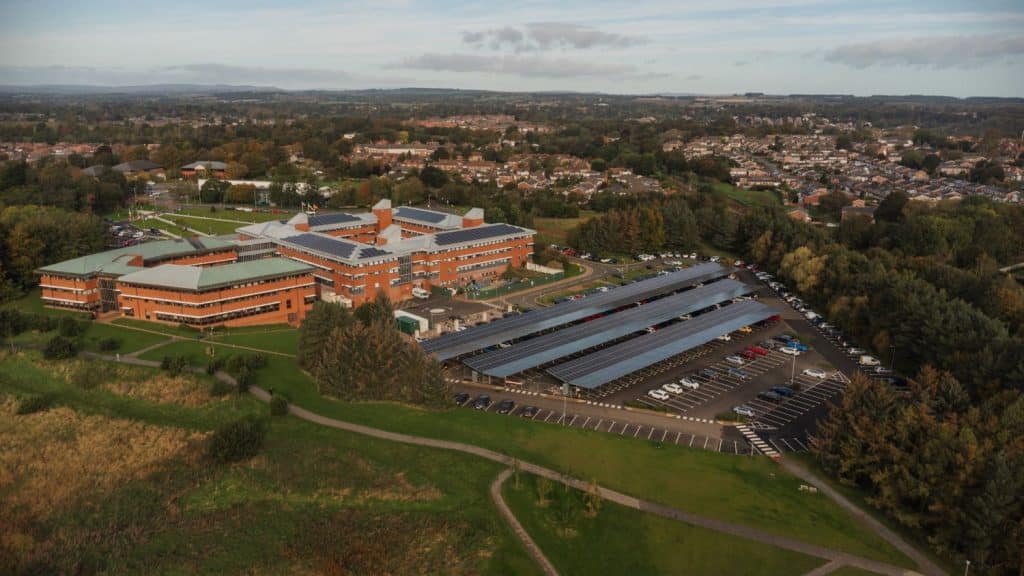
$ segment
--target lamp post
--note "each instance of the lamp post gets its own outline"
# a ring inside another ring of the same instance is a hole
[[[795,353],[792,357],[791,362],[791,370],[790,387],[792,387],[794,382],[795,376],[795,361],[796,357]]]
[[[970,565],[970,561],[969,560],[965,560],[965,567],[964,576],[967,576],[968,574],[969,569]]]
[[[895,357],[896,347],[895,345],[890,345],[890,370],[893,371],[895,370],[894,361]]]

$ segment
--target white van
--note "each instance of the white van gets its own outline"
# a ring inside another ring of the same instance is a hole
[[[431,294],[429,291],[419,287],[414,287],[412,290],[412,294],[415,298],[422,299],[428,299]]]
[[[859,364],[863,366],[880,366],[880,361],[876,358],[869,355],[861,355],[859,360]]]

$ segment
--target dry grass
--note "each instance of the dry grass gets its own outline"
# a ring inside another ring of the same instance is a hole
[[[67,382],[83,388],[91,388],[95,386],[125,397],[161,404],[175,404],[192,407],[202,406],[218,399],[209,394],[209,385],[197,376],[189,374],[173,376],[148,369],[129,365],[87,360],[81,358],[57,363],[47,363],[41,360],[34,362],[37,366],[50,371]]]
[[[202,451],[195,448],[206,434],[156,426],[133,421],[79,413],[63,407],[28,415],[15,416],[16,402],[7,398],[0,406],[0,519],[0,524],[8,523],[7,529],[0,529],[0,550],[31,555],[46,547],[46,542],[35,542],[33,536],[18,529],[42,521],[75,505],[97,503],[127,482],[145,478],[173,459],[189,458]]]

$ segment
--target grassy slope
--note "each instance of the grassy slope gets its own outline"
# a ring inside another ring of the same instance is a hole
[[[226,210],[218,208],[212,213],[209,208],[195,207],[189,207],[178,210],[176,214],[188,216],[198,216],[238,221],[246,224],[256,222],[264,222],[274,220],[286,220],[292,217],[296,213],[292,211],[266,212],[249,212],[234,210]]]
[[[782,472],[776,465],[763,458],[745,458],[628,439],[596,432],[545,425],[466,410],[453,410],[441,413],[384,403],[349,404],[320,397],[312,382],[287,358],[269,357],[267,367],[255,374],[255,383],[290,397],[295,403],[325,415],[393,430],[481,445],[596,481],[606,486],[700,514],[757,527],[775,533],[909,567],[912,562],[855,521],[824,496],[798,492],[800,481]],[[154,360],[165,354],[182,354],[201,364],[208,362],[202,343],[184,342],[167,345],[151,353]]]
[[[506,482],[503,493],[508,504],[529,534],[539,545],[561,574],[748,574],[781,575],[801,574],[823,564],[824,560],[691,526],[607,502],[602,503],[596,516],[587,516],[583,493],[559,486],[553,489],[546,508],[538,506],[537,477],[522,474],[517,488],[512,477]]]
[[[276,418],[271,421],[265,452],[250,462],[233,466],[213,464],[201,458],[172,462],[155,473],[126,482],[110,494],[80,494],[81,504],[63,509],[38,527],[40,535],[57,526],[72,541],[89,542],[77,547],[58,541],[56,559],[102,566],[107,572],[240,573],[323,572],[345,566],[361,573],[434,571],[534,574],[538,571],[507,527],[494,512],[486,489],[501,467],[473,457],[379,441],[316,426],[292,418]],[[29,355],[0,359],[0,399],[42,390],[54,392],[60,404],[82,412],[166,427],[211,430],[216,424],[245,413],[264,413],[266,407],[247,397],[217,401],[199,408],[155,404],[127,398],[99,389],[83,391],[57,378]]]
[[[534,227],[543,238],[549,242],[564,245],[568,234],[570,230],[576,227],[579,223],[587,220],[594,216],[595,212],[587,210],[581,210],[578,218],[552,218],[534,217]]]
[[[216,220],[210,220],[180,215],[164,214],[164,218],[182,226],[186,226],[204,233],[212,234],[216,235],[221,234],[233,234],[238,227],[245,226],[246,222]],[[220,217],[215,215],[213,217]]]
[[[757,205],[768,206],[781,206],[782,204],[780,196],[777,192],[769,190],[749,190],[741,189],[727,183],[715,182],[713,186],[715,190],[727,196],[731,199],[745,206]]]

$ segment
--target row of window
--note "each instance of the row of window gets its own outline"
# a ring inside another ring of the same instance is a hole
[[[261,306],[214,315],[202,317],[195,317],[164,312],[157,312],[155,316],[157,320],[183,323],[193,325],[206,325],[216,323],[225,322],[234,319],[273,312],[280,310],[280,304],[276,302]]]
[[[167,299],[148,296],[141,296],[126,294],[120,296],[125,299],[133,299],[168,304],[190,308],[200,309],[232,303],[251,299],[256,297],[267,296],[289,292],[295,288],[300,288],[314,286],[314,283],[309,283],[299,286],[289,286],[261,292],[242,295],[233,297],[210,300],[196,303],[179,300]]]

